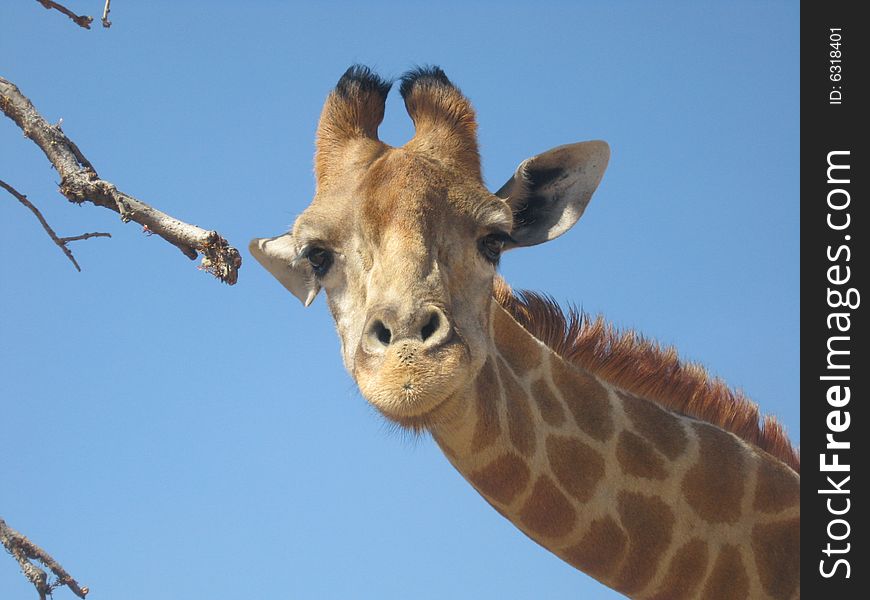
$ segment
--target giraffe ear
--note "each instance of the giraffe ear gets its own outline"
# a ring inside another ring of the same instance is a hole
[[[249,245],[249,250],[259,263],[269,271],[278,281],[307,307],[312,303],[320,289],[320,285],[315,276],[307,260],[302,260],[302,254],[297,248],[292,233],[287,233],[280,236],[269,238],[258,238],[251,241]]]
[[[514,228],[511,234],[512,240],[508,245],[514,247],[536,245],[555,238],[564,233],[574,225],[583,213],[601,179],[609,161],[610,150],[608,144],[602,141],[588,141],[558,147],[525,160],[520,164],[515,173],[496,193],[510,205],[514,214]]]

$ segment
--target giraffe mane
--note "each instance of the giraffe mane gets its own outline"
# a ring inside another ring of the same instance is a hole
[[[730,389],[720,378],[711,377],[702,365],[682,362],[673,347],[663,347],[632,330],[620,331],[599,315],[592,321],[587,314],[572,307],[566,312],[550,297],[530,291],[515,292],[500,278],[496,278],[493,295],[496,301],[531,334],[568,362],[574,364],[631,393],[653,402],[671,411],[710,423],[732,433],[782,461],[800,474],[800,452],[793,447],[781,424],[771,415],[761,417],[758,405],[750,400],[741,392]]]

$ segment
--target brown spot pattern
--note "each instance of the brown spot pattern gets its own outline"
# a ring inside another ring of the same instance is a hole
[[[628,535],[629,541],[628,551],[618,578],[618,590],[629,595],[643,589],[656,573],[662,555],[670,543],[675,520],[672,510],[660,499],[632,492],[621,492],[618,497],[617,506],[621,523]]]
[[[692,539],[677,550],[670,563],[666,577],[656,592],[649,600],[677,600],[688,599],[696,597],[695,592],[701,581],[705,572],[708,560],[708,548],[705,542],[699,539]]]
[[[590,436],[601,441],[607,441],[614,433],[614,424],[612,419],[610,402],[605,388],[593,377],[580,369],[567,365],[562,361],[555,358],[552,361],[552,374],[554,383],[561,393],[578,426]]]
[[[571,564],[582,571],[601,580],[606,580],[619,564],[625,552],[627,541],[627,537],[621,528],[612,517],[607,516],[592,522],[587,532],[579,543],[564,550],[561,555]]]
[[[619,435],[616,452],[616,456],[622,470],[626,474],[644,478],[661,480],[667,478],[664,462],[649,443],[639,436],[625,429]]]
[[[754,509],[767,513],[774,513],[800,503],[800,484],[798,475],[788,467],[776,460],[763,456],[759,466],[754,502]]]
[[[497,439],[501,432],[498,411],[498,399],[500,399],[501,393],[491,359],[488,358],[481,370],[476,381],[476,408],[477,418],[471,444],[473,452],[478,452],[489,446]]]
[[[535,338],[514,321],[507,313],[495,310],[494,333],[496,345],[500,353],[517,374],[521,376],[527,373],[530,369],[539,365],[542,359],[540,345]]]
[[[794,519],[784,522],[760,525],[753,528],[752,539],[752,547],[760,580],[765,591],[777,600],[791,598],[800,585],[800,519]]]
[[[480,492],[498,502],[509,504],[528,484],[530,477],[530,470],[523,460],[514,454],[509,453],[499,457],[483,468],[469,475],[469,480]]]
[[[524,525],[534,533],[551,538],[557,538],[568,534],[572,530],[576,520],[576,512],[562,492],[555,485],[549,477],[541,476],[536,481],[531,494],[520,512],[520,518]]]
[[[533,418],[527,394],[504,361],[500,361],[498,366],[505,395],[509,436],[514,446],[525,456],[529,457],[534,453],[536,440],[535,435]]]
[[[731,390],[720,380],[712,377],[699,365],[681,362],[675,350],[645,339],[633,330],[619,331],[601,317],[595,319],[573,309],[565,313],[550,299],[533,292],[514,293],[500,277],[495,278],[493,292],[495,300],[533,335],[566,361],[588,371],[601,379],[677,413],[689,416],[722,427],[777,457],[799,472],[801,458],[791,445],[782,427],[774,418],[766,416],[761,423],[758,407],[742,394]]]
[[[557,428],[565,421],[565,413],[560,401],[555,397],[546,381],[542,379],[538,379],[532,385],[532,394],[537,404],[543,418],[546,423]]]
[[[580,502],[588,502],[594,494],[597,485],[604,475],[605,471],[605,465],[604,458],[593,448],[577,439],[558,435],[550,435],[546,441],[547,456],[552,471],[561,486],[570,494]]]
[[[712,426],[698,423],[694,425],[699,438],[699,455],[698,460],[685,475],[682,484],[682,491],[688,503],[700,517],[711,523],[735,523],[741,514],[741,502],[744,492],[744,450],[733,436]]]
[[[749,580],[738,549],[732,545],[724,545],[721,549],[711,572],[704,587],[701,597],[707,600],[747,600],[749,591]]]
[[[631,420],[635,430],[648,440],[669,459],[674,460],[685,451],[688,442],[688,438],[678,417],[661,408],[654,403],[622,392],[617,393],[623,401],[623,407],[625,412]]]

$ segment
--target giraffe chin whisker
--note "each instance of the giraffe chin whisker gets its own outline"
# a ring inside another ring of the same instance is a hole
[[[357,371],[356,376],[363,396],[387,419],[405,428],[416,430],[429,429],[452,414],[450,399],[455,395],[458,382],[464,381],[473,375],[471,361],[467,360],[468,352],[463,344],[453,342],[433,356],[419,356],[411,364],[388,352],[379,363]]]

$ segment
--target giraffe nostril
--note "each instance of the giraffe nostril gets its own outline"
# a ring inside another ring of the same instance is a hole
[[[430,350],[440,347],[451,339],[453,329],[448,317],[441,309],[431,304],[418,322],[425,322],[419,330],[419,335],[424,347]]]
[[[424,326],[421,330],[421,337],[424,342],[434,334],[437,330],[440,324],[440,318],[438,312],[433,312],[428,322]]]
[[[373,330],[378,341],[385,346],[388,346],[390,343],[392,338],[392,334],[390,330],[384,325],[382,321],[378,320],[373,325]]]
[[[409,351],[412,355],[419,351],[430,351],[440,347],[452,337],[452,327],[446,314],[438,306],[430,305],[399,317],[399,312],[390,308],[377,308],[366,323],[360,344],[363,351],[375,355],[383,354],[389,350],[397,352],[396,356],[402,356]],[[399,343],[405,341],[405,346]]]

